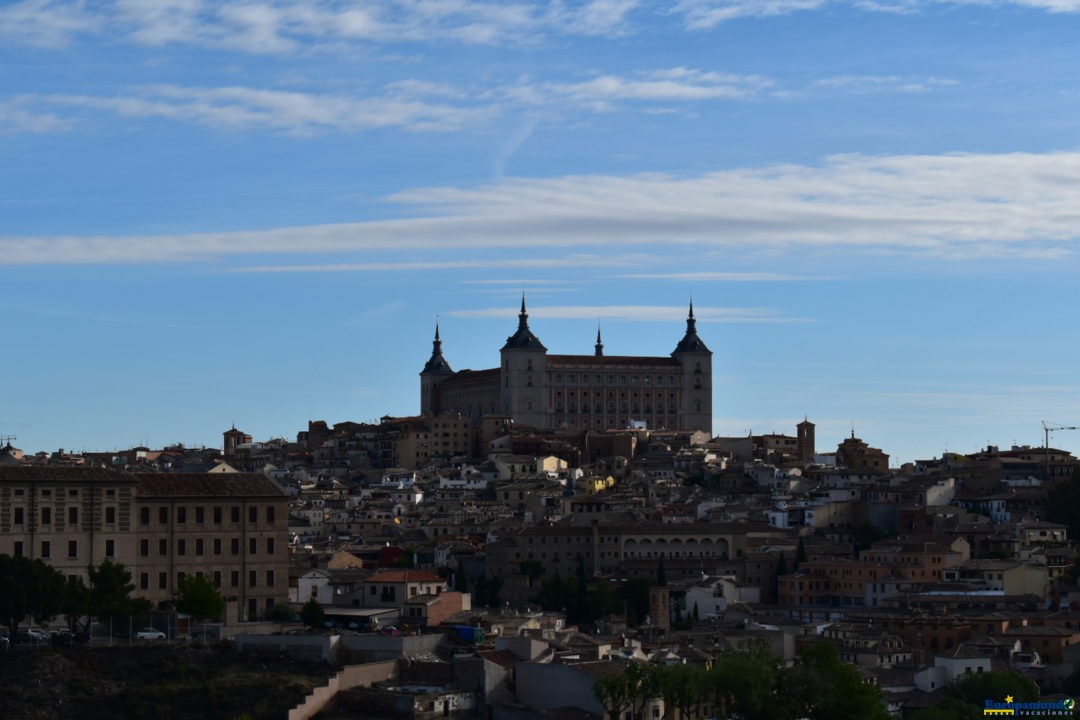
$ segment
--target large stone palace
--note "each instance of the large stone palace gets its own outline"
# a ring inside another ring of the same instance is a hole
[[[627,427],[636,421],[643,421],[650,428],[712,431],[711,352],[697,334],[692,302],[689,308],[685,333],[669,356],[605,356],[599,330],[592,355],[552,355],[530,329],[523,296],[517,329],[500,349],[501,366],[489,369],[453,371],[442,353],[442,344],[437,325],[432,354],[421,372],[421,413],[430,415],[453,411],[477,420],[485,415],[505,415],[519,424],[542,428],[564,428],[603,429]]]

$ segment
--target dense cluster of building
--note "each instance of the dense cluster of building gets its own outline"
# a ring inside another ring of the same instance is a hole
[[[804,418],[790,434],[711,437],[709,350],[697,336],[691,311],[685,335],[670,358],[606,357],[599,340],[593,356],[552,356],[529,329],[523,303],[518,330],[502,349],[502,364],[494,370],[451,372],[437,331],[432,355],[421,373],[421,414],[372,424],[311,422],[294,440],[257,441],[234,426],[224,433],[222,451],[178,447],[102,454],[43,453],[25,457],[10,445],[0,450],[0,553],[41,558],[72,575],[107,557],[130,567],[138,591],[166,612],[185,573],[209,575],[229,600],[226,622],[240,629],[276,604],[317,602],[348,637],[342,646],[361,659],[410,658],[441,665],[445,683],[414,716],[487,713],[489,717],[554,717],[554,709],[570,705],[602,717],[605,713],[589,690],[596,678],[633,662],[708,664],[716,653],[733,648],[765,647],[786,661],[812,643],[831,642],[887,695],[891,712],[934,705],[947,683],[966,674],[1009,668],[1054,689],[1080,668],[1080,613],[1075,550],[1066,525],[1047,521],[1049,489],[1074,477],[1080,460],[1056,448],[998,447],[891,467],[888,454],[851,434],[827,453],[818,450],[814,424]],[[581,575],[592,583],[648,581],[648,616],[614,612],[586,624],[569,622],[560,608],[541,608],[537,597],[544,584]]]

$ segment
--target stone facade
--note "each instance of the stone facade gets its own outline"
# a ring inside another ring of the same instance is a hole
[[[634,421],[644,421],[648,427],[712,432],[712,353],[697,334],[692,304],[687,318],[685,334],[671,354],[665,357],[606,356],[599,332],[593,355],[552,355],[531,330],[523,298],[517,329],[500,350],[500,366],[494,369],[454,372],[442,354],[442,341],[437,327],[432,354],[421,372],[421,412],[428,415],[455,411],[475,420],[491,415],[506,415],[518,424],[542,428],[566,428],[605,429],[627,427]]]

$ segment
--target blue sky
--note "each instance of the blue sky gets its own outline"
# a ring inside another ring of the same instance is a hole
[[[609,354],[666,354],[676,345],[690,295],[714,358],[715,432],[789,432],[804,415],[816,422],[823,450],[854,431],[901,461],[1010,443],[1042,444],[1041,420],[1080,425],[1076,283],[1080,209],[1080,1],[968,2],[773,0],[424,1],[27,0],[0,3],[0,307],[4,323],[0,430],[26,449],[110,449],[140,443],[214,445],[232,423],[259,438],[294,435],[312,419],[361,421],[418,410],[418,374],[439,317],[446,355],[454,369],[493,367],[525,290],[533,328],[553,353],[590,352],[599,320]],[[1080,432],[1060,432],[1053,443],[1080,453]]]

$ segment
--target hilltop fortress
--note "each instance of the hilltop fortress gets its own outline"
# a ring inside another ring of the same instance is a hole
[[[587,430],[627,427],[632,421],[644,421],[649,428],[712,431],[712,353],[698,335],[691,302],[685,332],[669,356],[605,356],[599,328],[593,355],[555,355],[550,353],[530,328],[523,296],[517,329],[500,349],[500,366],[491,369],[453,371],[444,356],[437,324],[432,353],[420,374],[422,414],[455,412],[477,420],[486,415],[505,415],[520,424],[543,428],[579,427]]]

